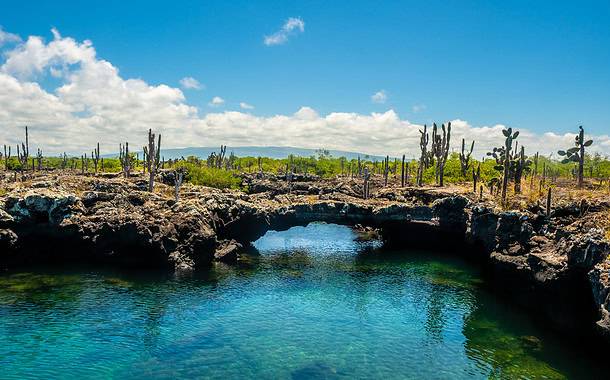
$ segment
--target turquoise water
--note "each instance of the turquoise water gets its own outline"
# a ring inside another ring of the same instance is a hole
[[[0,276],[0,379],[45,378],[113,378],[312,379],[359,378],[397,379],[516,378],[597,378],[605,370],[586,354],[533,325],[526,315],[486,293],[479,271],[456,258],[427,252],[391,252],[381,249],[378,243],[359,243],[350,229],[336,225],[314,224],[281,232],[271,232],[255,243],[261,254],[236,267],[219,264],[203,273],[182,277],[147,271],[137,273],[77,268],[6,273]]]

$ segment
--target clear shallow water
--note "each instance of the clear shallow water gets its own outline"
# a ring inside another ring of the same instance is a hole
[[[486,293],[477,270],[455,258],[423,252],[387,252],[372,243],[357,243],[350,228],[315,223],[306,228],[298,227],[281,233],[271,232],[255,243],[261,254],[236,268],[220,264],[206,272],[182,278],[146,271],[139,273],[84,269],[46,270],[0,274],[0,378],[214,378],[223,379],[246,378],[300,379],[369,378],[391,379],[398,378],[594,378],[605,372],[578,347],[570,348],[553,335],[534,327],[524,315]]]

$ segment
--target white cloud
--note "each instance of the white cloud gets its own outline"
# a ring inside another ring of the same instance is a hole
[[[163,148],[191,146],[213,146],[221,144],[236,146],[290,146],[347,150],[372,154],[417,157],[419,146],[419,130],[422,126],[401,118],[394,110],[369,114],[338,112],[321,115],[312,108],[303,107],[293,114],[262,117],[251,113],[232,111],[208,113],[204,116],[198,115],[197,108],[188,104],[182,90],[164,85],[151,85],[140,79],[123,78],[116,67],[109,62],[97,57],[92,43],[88,41],[78,42],[73,39],[61,36],[55,31],[53,39],[48,43],[39,37],[32,37],[0,54],[0,143],[14,146],[23,139],[23,125],[29,125],[31,149],[42,148],[46,154],[90,152],[96,143],[100,142],[103,153],[117,152],[119,143],[127,141],[135,148],[145,144],[148,127],[163,135]],[[476,140],[474,156],[481,159],[485,152],[502,143],[502,125],[475,127],[462,120],[452,120],[452,149],[458,151],[462,138]],[[522,129],[518,141],[530,152],[538,151],[547,154],[572,145],[575,134],[535,133]],[[610,153],[610,135],[586,136],[595,140],[590,152]],[[40,85],[48,75],[56,75],[61,84],[48,91]],[[217,97],[210,102],[219,105],[225,101]]]
[[[299,18],[294,18],[290,17],[284,24],[280,30],[270,35],[264,37],[264,44],[268,46],[279,45],[283,44],[287,42],[290,36],[300,33],[304,33],[305,24],[303,20]]]
[[[183,89],[192,89],[199,90],[203,88],[203,85],[196,79],[192,77],[185,77],[180,80],[180,84]]]
[[[418,113],[423,111],[426,110],[427,106],[424,104],[417,104],[412,106],[412,112],[414,113]]]
[[[223,105],[225,102],[226,101],[222,98],[218,96],[216,96],[212,98],[212,99],[208,104],[209,106],[216,107]]]
[[[1,26],[0,27],[0,47],[5,44],[8,43],[20,42],[21,38],[17,35],[12,33],[5,32]]]
[[[240,102],[240,108],[248,110],[253,110],[255,108],[254,106],[249,104],[245,102]]]
[[[372,95],[371,97],[371,101],[374,103],[382,104],[386,102],[388,97],[386,92],[384,91],[386,90],[380,90]]]

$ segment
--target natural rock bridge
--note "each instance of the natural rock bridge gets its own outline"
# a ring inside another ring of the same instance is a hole
[[[316,200],[308,202],[279,205],[275,208],[254,210],[247,207],[238,211],[237,215],[216,228],[220,238],[233,239],[243,244],[255,241],[269,230],[281,231],[296,226],[304,226],[313,222],[324,222],[350,226],[361,225],[379,228],[386,240],[395,240],[400,236],[402,240],[414,243],[425,241],[425,236],[437,232],[443,232],[449,235],[465,237],[468,217],[464,209],[468,202],[466,198],[456,196],[439,199],[430,205],[411,205],[395,203],[379,205],[373,203],[332,200]],[[425,244],[432,244],[428,240]]]

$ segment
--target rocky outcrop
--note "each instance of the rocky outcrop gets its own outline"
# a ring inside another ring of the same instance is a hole
[[[46,188],[44,187],[36,187],[22,194],[13,194],[8,197],[5,202],[5,212],[10,215],[16,223],[48,223],[52,225],[59,225],[65,218],[69,218],[72,214],[78,198],[75,195],[64,191]]]
[[[236,262],[248,244],[271,230],[282,230],[316,221],[358,226],[360,231],[373,231],[389,243],[447,247],[487,264],[496,283],[531,304],[544,303],[587,309],[592,304],[597,308],[601,328],[610,331],[610,307],[607,257],[609,246],[602,230],[595,228],[588,213],[604,212],[610,209],[606,203],[558,206],[549,218],[538,208],[521,211],[500,211],[490,204],[476,202],[461,194],[454,194],[438,188],[381,188],[368,200],[360,199],[358,184],[352,181],[307,181],[306,177],[289,182],[284,179],[246,177],[251,193],[229,190],[221,190],[185,185],[180,202],[174,202],[170,188],[160,183],[154,195],[143,190],[147,182],[137,179],[65,176],[41,181],[26,187],[17,187],[0,199],[0,265],[23,264],[48,260],[77,260],[118,262],[124,264],[166,266],[177,271],[191,270],[215,261]],[[556,317],[564,312],[556,308],[549,310],[549,318]],[[470,249],[458,249],[459,244],[470,244]]]
[[[606,335],[610,334],[610,263],[605,261],[596,265],[589,273],[589,278],[591,285],[594,300],[599,309],[599,318],[597,324]]]

